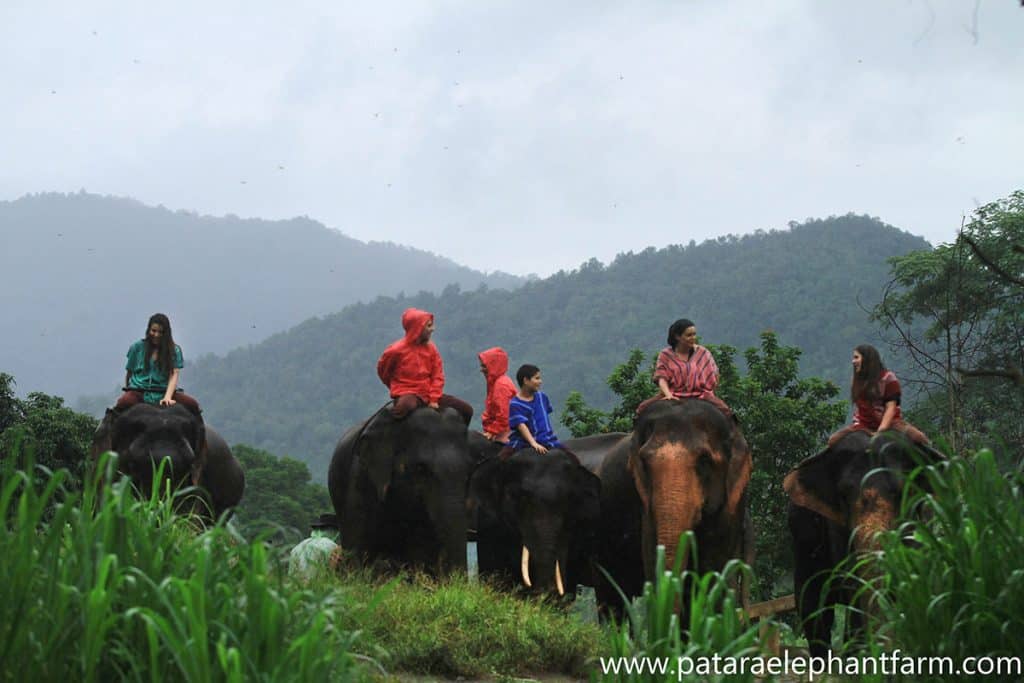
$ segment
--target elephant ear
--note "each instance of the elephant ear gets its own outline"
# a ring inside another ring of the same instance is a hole
[[[480,509],[492,511],[496,514],[502,497],[501,472],[502,461],[495,458],[483,462],[471,473],[467,494],[467,510],[475,528],[479,529],[475,520],[479,520],[479,513]]]
[[[90,450],[90,458],[91,462],[95,463],[101,454],[112,449],[112,434],[113,424],[116,419],[116,415],[112,409],[108,408],[94,435]]]
[[[596,522],[600,516],[600,505],[601,483],[599,478],[581,465],[578,465],[574,471],[573,482],[573,489],[574,495],[577,499],[575,507],[578,516],[582,519],[591,519]]]
[[[726,511],[731,519],[736,519],[740,513],[740,508],[751,477],[752,469],[752,457],[749,445],[741,433],[737,431],[732,440],[731,453],[726,474]]]
[[[354,446],[355,453],[375,489],[379,501],[384,502],[392,479],[400,424],[386,408],[379,411],[365,423],[357,436]]]
[[[796,505],[810,510],[842,526],[847,526],[847,521],[840,506],[842,498],[839,487],[843,474],[843,468],[849,466],[866,455],[867,437],[860,432],[847,436],[833,446],[801,462],[785,476],[783,486],[792,503]]]
[[[201,416],[195,416],[196,444],[195,455],[191,468],[191,482],[193,486],[199,486],[202,479],[203,472],[208,460],[208,447],[206,433],[205,422]]]

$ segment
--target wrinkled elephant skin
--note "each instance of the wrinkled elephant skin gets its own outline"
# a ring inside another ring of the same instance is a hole
[[[510,584],[517,584],[538,592],[550,592],[563,595],[580,583],[594,585],[592,562],[596,553],[596,533],[600,518],[600,481],[563,450],[554,449],[543,455],[526,448],[503,461],[493,457],[479,465],[471,476],[468,500],[470,510],[476,521],[479,565],[481,576],[495,576]]]
[[[793,543],[795,564],[794,585],[798,608],[804,623],[804,630],[813,656],[827,655],[834,616],[833,605],[852,603],[854,587],[848,582],[828,580],[830,572],[850,555],[877,550],[877,533],[892,528],[897,524],[901,498],[908,476],[918,464],[932,462],[942,458],[941,454],[927,447],[910,446],[900,435],[888,432],[871,440],[866,432],[853,432],[828,449],[802,462],[786,476],[784,486],[789,497],[788,522]],[[859,616],[862,612],[853,611],[854,631],[862,625]],[[862,611],[872,612],[871,604],[861,604]],[[862,572],[870,572],[870,564],[861,564]]]
[[[468,446],[466,425],[453,409],[437,410],[425,407],[417,409],[401,420],[396,420],[386,408],[346,433],[336,446],[328,473],[328,487],[335,510],[341,522],[341,545],[344,552],[355,552],[361,559],[372,562],[379,559],[402,565],[412,565],[436,574],[466,570],[466,489],[473,460]]]
[[[667,564],[672,564],[681,533],[692,530],[696,537],[699,571],[721,570],[731,558],[753,561],[753,533],[748,511],[747,490],[752,468],[751,452],[738,428],[712,405],[700,400],[658,401],[638,416],[633,433],[613,439],[604,453],[596,452],[583,455],[584,464],[602,479],[601,563],[628,598],[642,594],[643,583],[653,575],[657,545],[665,545]],[[615,588],[602,581],[597,588],[599,601],[617,608],[622,602]],[[743,585],[740,599],[746,602],[747,587]],[[689,558],[681,558],[685,567]]]
[[[169,481],[172,492],[189,485],[197,485],[204,491],[205,503],[193,507],[204,516],[216,518],[239,503],[243,495],[245,483],[244,472],[225,441],[199,418],[181,405],[162,407],[144,403],[133,406],[119,415],[109,412],[97,431],[91,449],[93,463],[104,451],[113,450],[118,454],[117,466],[120,473],[129,476],[142,495],[148,495],[153,485],[153,477],[161,460],[165,462],[159,489],[163,490]]]

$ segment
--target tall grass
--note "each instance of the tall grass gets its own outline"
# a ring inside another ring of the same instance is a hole
[[[173,511],[175,501],[156,490],[140,500],[126,480],[113,480],[113,459],[106,456],[80,493],[64,490],[66,473],[17,466],[14,458],[5,459],[0,474],[0,674],[4,680],[260,681],[331,680],[346,678],[353,673],[352,634],[336,625],[343,609],[331,595],[320,595],[288,585],[263,543],[243,543],[220,524],[200,533]]]
[[[1008,472],[1002,472],[992,451],[984,449],[971,459],[956,458],[924,471],[930,492],[920,491],[904,500],[904,513],[918,509],[925,521],[906,525],[883,538],[883,552],[879,559],[883,583],[874,597],[879,601],[884,627],[882,635],[906,653],[922,656],[946,656],[959,663],[967,657],[1024,655],[1024,528],[1024,476],[1018,466]],[[1020,679],[1007,675],[1005,680]]]
[[[674,567],[665,568],[665,550],[662,545],[657,548],[655,580],[646,582],[641,596],[626,607],[628,618],[613,631],[610,637],[610,653],[612,657],[667,659],[674,663],[680,658],[749,657],[759,654],[758,626],[749,624],[740,614],[738,597],[731,584],[738,574],[745,574],[744,581],[749,580],[749,568],[738,560],[731,560],[722,571],[702,574],[680,568],[687,549],[696,547],[693,532],[688,532],[681,537]],[[625,681],[648,681],[663,680],[648,670],[641,672],[622,672],[614,679]],[[668,678],[674,680],[725,680],[725,675],[720,678],[699,675],[679,679],[673,671]],[[754,681],[753,674],[729,676],[730,681]],[[686,615],[687,622],[680,628],[680,611]]]

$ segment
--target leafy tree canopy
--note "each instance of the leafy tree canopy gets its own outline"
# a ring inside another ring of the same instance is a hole
[[[305,463],[288,457],[278,457],[265,451],[242,444],[232,446],[232,451],[241,463],[246,476],[246,487],[243,499],[236,511],[235,519],[245,535],[250,536],[265,532],[280,540],[294,540],[307,535],[311,522],[322,513],[331,512],[333,508],[326,487],[312,482],[309,469]]]
[[[19,399],[14,395],[15,379],[9,374],[0,372],[0,455],[8,457],[15,453],[21,454],[32,453],[36,463],[52,470],[65,468],[71,471],[73,481],[80,483],[85,471],[88,451],[98,422],[91,416],[76,412],[65,406],[62,398],[38,392],[30,393],[26,399]]]
[[[1024,423],[1019,419],[1024,409],[1024,373],[1024,267],[1024,191],[1018,191],[1003,199],[980,207],[962,229],[954,243],[890,258],[891,282],[872,315],[890,335],[890,344],[901,354],[913,360],[903,381],[921,388],[926,396],[912,416],[935,436],[943,436],[955,451],[1001,442],[1017,452],[1024,444]]]

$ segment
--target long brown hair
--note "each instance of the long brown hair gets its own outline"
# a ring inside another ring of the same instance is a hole
[[[854,349],[862,356],[861,368],[859,372],[854,370],[851,382],[851,400],[856,401],[860,399],[877,400],[881,395],[879,380],[886,369],[876,348],[868,344],[861,344]]]
[[[147,323],[145,337],[147,351],[145,355],[146,367],[149,367],[151,354],[149,330],[154,323],[160,325],[163,331],[157,349],[157,365],[162,373],[169,376],[173,367],[175,356],[175,343],[173,339],[170,322],[167,316],[162,313],[156,313],[150,317]]]

